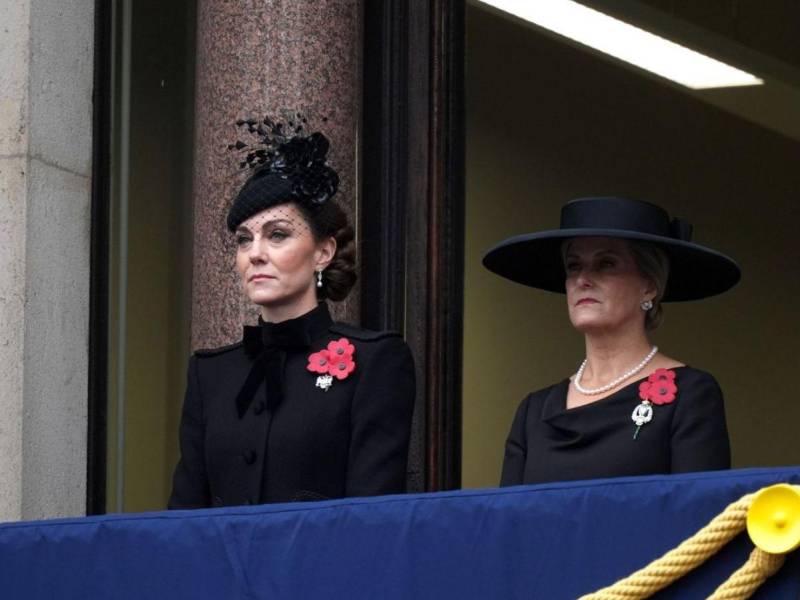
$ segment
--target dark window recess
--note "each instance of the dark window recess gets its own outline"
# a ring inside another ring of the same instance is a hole
[[[411,1],[365,2],[364,94],[363,177],[361,216],[362,246],[362,324],[367,328],[403,330],[416,358],[418,393],[409,460],[408,491],[433,491],[460,487],[461,456],[461,355],[463,308],[464,194],[464,2],[451,0]]]

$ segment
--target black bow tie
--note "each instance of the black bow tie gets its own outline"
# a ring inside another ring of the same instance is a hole
[[[261,381],[265,380],[266,407],[271,410],[282,400],[284,392],[284,373],[287,353],[306,350],[310,347],[314,334],[326,329],[331,321],[326,305],[321,304],[314,310],[299,318],[277,323],[263,322],[260,318],[258,326],[244,326],[243,344],[246,353],[255,358],[247,377],[236,398],[236,402],[239,418],[243,417],[252,402]]]
[[[299,318],[283,323],[268,323],[260,322],[259,326],[244,326],[243,342],[246,352],[251,355],[255,355],[269,349],[284,350],[302,350],[308,348],[311,343],[310,334],[305,322]]]

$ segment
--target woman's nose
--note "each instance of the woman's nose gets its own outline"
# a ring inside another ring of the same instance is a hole
[[[253,240],[249,249],[249,259],[251,263],[256,264],[266,262],[267,258],[263,247],[261,237]]]
[[[591,287],[593,283],[590,272],[586,269],[581,269],[578,273],[576,278],[576,282],[579,288],[584,288]]]

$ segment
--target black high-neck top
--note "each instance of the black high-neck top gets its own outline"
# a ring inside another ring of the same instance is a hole
[[[326,303],[319,303],[315,308],[301,316],[281,322],[265,322],[260,316],[258,320],[258,326],[244,326],[243,341],[250,351],[257,351],[264,347],[275,347],[289,349],[304,349],[309,347],[312,341],[326,334],[333,322]]]

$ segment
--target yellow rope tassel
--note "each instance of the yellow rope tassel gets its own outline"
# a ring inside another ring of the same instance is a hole
[[[730,505],[707,525],[686,541],[640,570],[606,588],[583,596],[580,600],[636,600],[646,598],[667,586],[704,562],[744,529],[748,510],[755,494],[748,494]]]

